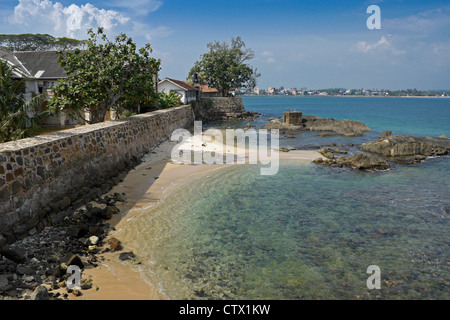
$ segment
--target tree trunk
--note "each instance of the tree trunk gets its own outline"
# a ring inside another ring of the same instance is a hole
[[[91,110],[91,115],[92,117],[91,122],[92,124],[104,122],[107,110],[106,108],[99,108],[95,110]]]

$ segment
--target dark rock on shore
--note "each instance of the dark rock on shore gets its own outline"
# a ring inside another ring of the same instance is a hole
[[[45,286],[41,285],[37,287],[31,295],[31,300],[50,300],[50,299],[47,288]]]
[[[106,239],[111,228],[109,224],[104,219],[120,212],[115,203],[126,201],[124,194],[113,193],[115,194],[102,195],[77,208],[67,209],[60,212],[51,217],[49,225],[38,228],[33,232],[29,232],[22,238],[11,243],[5,240],[8,235],[1,236],[0,257],[0,298],[5,297],[15,300],[31,299],[36,300],[59,299],[68,298],[67,294],[56,293],[51,291],[62,288],[67,278],[67,266],[76,264],[82,270],[87,267],[96,267],[101,256],[95,254],[111,250],[102,248],[103,240]],[[64,198],[62,202],[57,204],[59,208],[71,208],[74,202],[69,203],[69,198]],[[113,250],[120,250],[124,248],[118,239]],[[74,295],[82,293],[73,289],[70,293]],[[81,290],[85,290],[89,286],[82,286]]]

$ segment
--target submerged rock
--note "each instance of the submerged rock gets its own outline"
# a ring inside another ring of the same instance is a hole
[[[124,261],[128,260],[132,260],[136,258],[135,254],[132,252],[124,252],[119,255],[119,260]]]

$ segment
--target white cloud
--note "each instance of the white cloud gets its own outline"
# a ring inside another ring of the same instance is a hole
[[[48,0],[19,0],[19,4],[14,8],[14,13],[10,18],[11,23],[27,28],[28,32],[47,32],[59,36],[68,36],[73,37],[81,32],[85,37],[87,29],[101,27],[107,31],[117,26],[127,24],[130,19],[117,11],[111,10],[100,9],[88,3],[88,4],[79,6],[74,3],[65,8],[61,3]]]
[[[385,48],[390,47],[391,44],[390,43],[385,36],[381,36],[383,37],[377,42],[373,44],[369,44],[364,41],[358,42],[355,47],[356,50],[361,52],[366,53],[373,51],[378,48]]]
[[[388,37],[382,36],[380,40],[375,43],[371,44],[370,44],[364,41],[358,42],[353,48],[354,50],[365,53],[380,52],[389,52],[395,55],[401,55],[406,53],[406,51],[397,49],[392,45],[392,41],[387,38]]]

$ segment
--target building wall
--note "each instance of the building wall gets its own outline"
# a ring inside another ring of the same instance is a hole
[[[158,92],[164,92],[167,94],[171,91],[173,91],[179,93],[181,96],[181,103],[186,104],[188,103],[188,100],[186,96],[186,91],[168,81],[164,81],[158,85]]]
[[[168,93],[171,91],[177,92],[177,93],[181,94],[181,103],[183,104],[187,104],[191,102],[192,101],[196,101],[197,99],[197,95],[196,91],[188,91],[180,88],[169,81],[162,81],[158,86],[158,92],[163,92]]]
[[[95,188],[100,188],[122,172],[135,166],[145,154],[162,142],[169,139],[174,129],[192,127],[194,118],[191,106],[183,106],[175,108],[157,111],[139,115],[122,120],[112,121],[86,126],[21,140],[0,144],[0,233],[19,238],[24,233],[38,225],[45,218],[52,214],[66,209],[67,205],[82,204],[79,200],[89,198]]]

